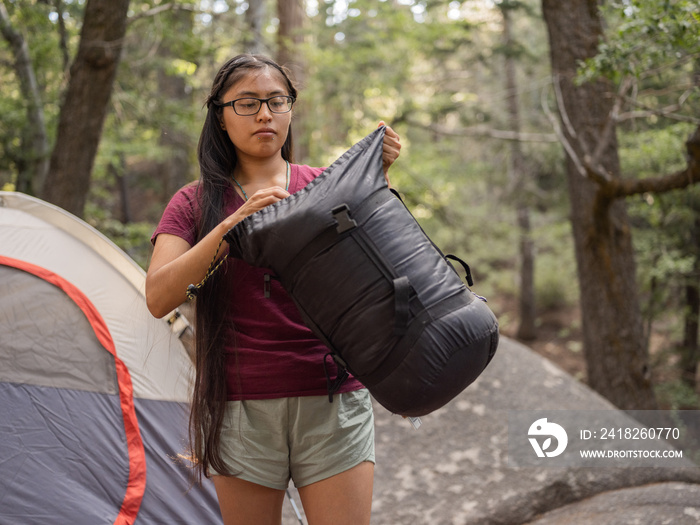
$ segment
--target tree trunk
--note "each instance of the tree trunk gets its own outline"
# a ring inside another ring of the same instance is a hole
[[[685,302],[684,333],[679,364],[683,380],[690,389],[696,391],[698,384],[698,367],[700,363],[700,199],[691,197],[691,206],[694,212],[694,221],[689,233],[689,241],[692,245],[694,256],[693,271],[685,288]],[[700,58],[696,58],[691,79],[696,88],[700,86]],[[700,137],[700,126],[695,133],[695,137]]]
[[[698,364],[700,360],[700,244],[700,207],[695,200],[693,206],[696,214],[690,234],[690,241],[693,245],[695,255],[695,259],[693,271],[689,277],[685,289],[684,333],[679,364],[683,380],[694,392],[697,387],[697,380]]]
[[[294,154],[296,162],[301,162],[308,157],[309,153],[308,143],[301,138],[305,136],[305,124],[307,120],[303,117],[308,111],[308,106],[303,97],[303,88],[305,81],[305,66],[298,48],[303,41],[303,30],[305,18],[305,14],[302,0],[277,0],[277,6],[279,22],[278,37],[278,47],[277,62],[290,70],[294,82],[301,95],[300,100],[295,104],[294,115],[292,122],[294,141]]]
[[[598,185],[580,172],[570,153],[566,165],[581,301],[583,338],[589,385],[622,409],[653,409],[657,406],[649,375],[648,355],[644,342],[641,313],[637,291],[635,264],[630,227],[624,201],[601,198]],[[560,112],[565,136],[579,160],[594,151],[599,152],[598,161],[610,178],[619,178],[620,173],[617,143],[614,128],[611,133],[603,133],[615,101],[611,86],[602,80],[577,86],[574,82],[578,61],[594,56],[602,34],[602,23],[598,9],[599,0],[542,0],[543,12],[549,35],[551,58],[555,90],[561,89]]]
[[[243,44],[246,52],[253,54],[262,54],[266,52],[262,30],[265,18],[265,0],[248,0],[248,8],[245,13],[245,18],[247,29]]]
[[[21,33],[14,29],[10,21],[9,14],[4,4],[0,2],[0,32],[8,43],[11,49],[15,64],[14,68],[20,83],[21,90],[26,95],[27,119],[27,128],[22,134],[22,162],[18,163],[21,168],[17,176],[16,187],[17,191],[34,195],[38,194],[48,173],[49,161],[49,143],[40,91],[26,41]]]
[[[170,120],[162,124],[159,142],[168,152],[166,158],[158,164],[159,177],[162,181],[161,188],[161,201],[167,203],[173,194],[188,182],[189,178],[191,165],[189,152],[195,149],[188,135],[183,129],[179,129],[174,121]],[[188,90],[184,75],[176,73],[170,74],[164,64],[177,56],[171,48],[171,40],[165,40],[159,48],[158,54],[163,60],[157,72],[158,87],[163,101],[180,104],[186,107],[192,103],[192,97]],[[176,34],[183,38],[187,38],[192,34],[194,22],[194,15],[192,11],[186,10],[178,10],[164,14],[164,19],[169,26],[176,29]]]
[[[70,62],[68,47],[68,36],[64,18],[63,5],[63,0],[54,0],[54,8],[58,14],[57,25],[58,23],[59,41],[59,47],[61,51],[63,62],[63,70],[67,75]]]
[[[527,341],[536,339],[536,320],[534,278],[534,245],[532,239],[530,220],[530,212],[525,198],[526,174],[526,164],[519,140],[510,141],[510,155],[508,168],[512,191],[515,200],[519,240],[520,261],[519,318],[519,324],[516,337],[521,340]],[[506,100],[509,125],[509,130],[516,134],[520,134],[520,115],[518,103],[518,91],[514,57],[512,51],[514,42],[512,38],[510,17],[512,8],[504,4],[499,5],[503,18],[503,43],[505,51],[505,85],[507,96]]]
[[[293,80],[297,83],[303,82],[304,78],[304,70],[300,55],[298,51],[297,46],[303,42],[303,27],[305,15],[303,5],[301,0],[278,0],[277,5],[279,22],[278,39],[278,50],[277,59],[278,63],[290,69],[293,76]]]
[[[119,192],[119,201],[120,207],[119,219],[122,224],[128,224],[132,222],[133,218],[129,193],[129,177],[126,168],[126,161],[123,153],[118,154],[118,165],[111,161],[107,167],[108,172],[115,182]]]
[[[698,339],[698,334],[700,323],[700,287],[696,281],[695,283],[686,284],[686,308],[684,324],[684,335],[680,366],[683,380],[694,392],[697,387],[697,381],[698,363],[700,360],[700,345]]]
[[[127,25],[127,15],[129,0],[87,0],[78,51],[70,71],[71,77],[60,112],[56,142],[51,158],[49,174],[43,192],[44,199],[82,218],[89,187],[91,174],[116,73]]]

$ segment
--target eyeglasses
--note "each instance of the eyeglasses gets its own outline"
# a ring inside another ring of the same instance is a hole
[[[257,115],[264,101],[271,113],[282,114],[291,111],[295,98],[291,96],[276,96],[267,99],[251,98],[242,98],[220,104],[221,107],[231,106],[237,115],[242,116],[248,116]]]

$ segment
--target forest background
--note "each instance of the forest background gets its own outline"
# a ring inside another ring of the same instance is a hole
[[[195,153],[205,111],[203,103],[216,70],[228,58],[242,52],[263,52],[290,68],[301,92],[294,112],[295,156],[298,164],[327,165],[384,119],[402,136],[403,150],[390,176],[419,223],[444,252],[458,254],[471,265],[478,294],[487,296],[505,334],[521,340],[583,380],[622,409],[700,408],[698,324],[700,320],[700,53],[700,3],[696,0],[518,0],[181,0],[1,0],[0,11],[0,188],[39,196],[87,220],[146,268],[151,250],[149,239],[167,201],[178,188],[199,176]]]

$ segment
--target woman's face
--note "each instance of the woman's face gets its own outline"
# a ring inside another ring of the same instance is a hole
[[[262,103],[259,111],[255,115],[243,116],[237,114],[231,106],[223,107],[222,125],[233,143],[240,160],[245,160],[246,157],[263,158],[279,155],[288,135],[292,113],[272,113],[266,103]],[[265,99],[279,95],[288,96],[287,83],[282,74],[273,68],[267,67],[263,69],[251,71],[227,90],[221,98],[223,103],[246,97]]]

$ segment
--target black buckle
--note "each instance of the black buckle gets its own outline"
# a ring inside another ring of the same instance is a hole
[[[332,213],[334,218],[337,222],[337,226],[336,230],[338,234],[342,234],[346,231],[356,228],[357,224],[355,220],[351,218],[348,205],[344,203],[332,209]]]

